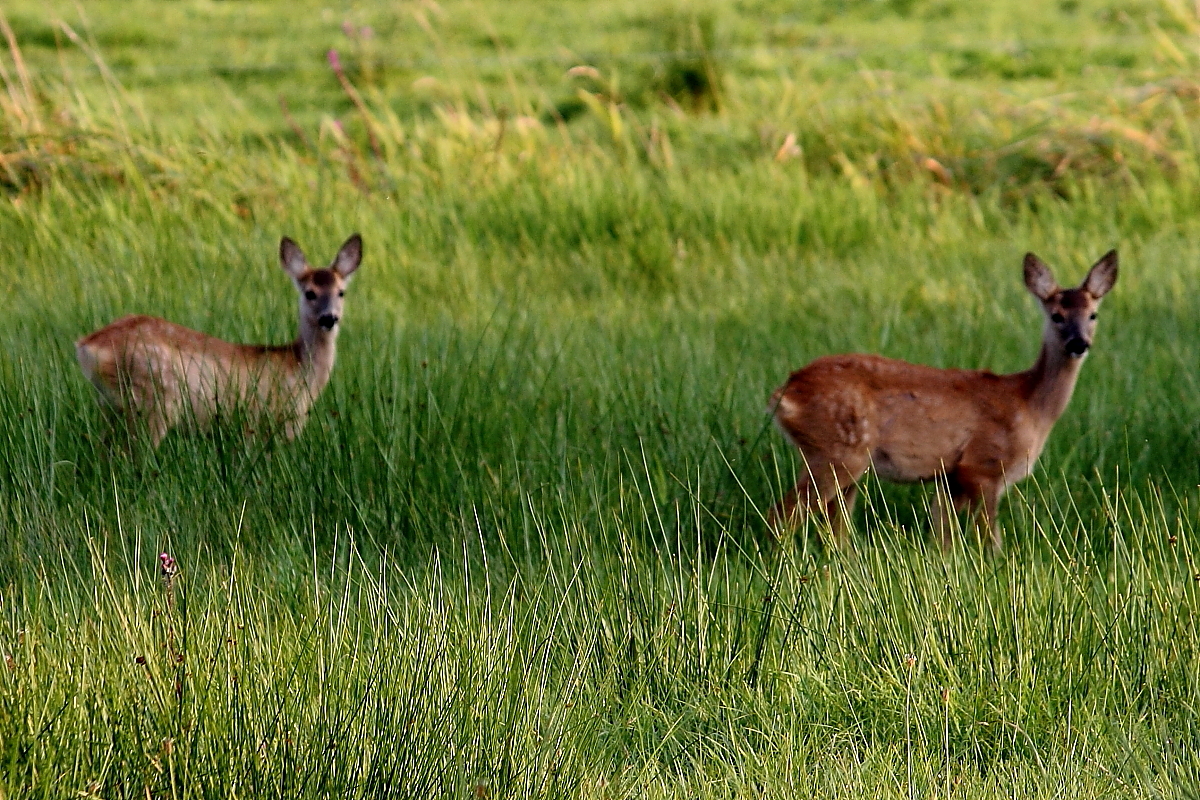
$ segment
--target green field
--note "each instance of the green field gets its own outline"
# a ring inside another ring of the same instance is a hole
[[[846,0],[705,2],[288,2],[5,0],[0,35],[0,748],[0,797],[902,798],[1195,797],[1200,788],[1200,299],[1200,11],[1184,1]],[[1033,474],[1000,504],[1006,551],[994,557],[968,532],[949,554],[928,539],[929,489],[866,480],[849,552],[822,550],[817,523],[777,545],[762,518],[802,466],[768,422],[766,400],[791,370],[822,354],[859,350],[938,365],[1016,371],[1033,363],[1043,323],[1021,280],[1021,256],[1034,250],[1071,284],[1112,246],[1122,266],[1077,390]],[[295,293],[277,261],[279,237],[290,235],[321,263],[356,229],[367,252],[349,293],[334,378],[295,442],[244,436],[242,424],[171,433],[156,452],[116,438],[74,358],[74,339],[125,313],[151,313],[238,342],[285,342],[295,334]],[[159,576],[159,552],[175,557],[181,573],[169,589]]]

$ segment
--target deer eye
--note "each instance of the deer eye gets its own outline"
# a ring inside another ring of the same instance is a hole
[[[338,297],[343,297],[344,295],[344,290],[342,290],[338,292]],[[1093,317],[1094,319],[1094,314]]]
[[[1097,316],[1097,312],[1094,312],[1090,314],[1089,319],[1092,320],[1096,320]]]
[[[1064,317],[1061,313],[1055,312],[1051,314],[1051,321],[1057,324],[1060,324],[1065,321]]]
[[[316,292],[312,290],[305,291],[305,298],[309,301],[314,301],[318,298]]]

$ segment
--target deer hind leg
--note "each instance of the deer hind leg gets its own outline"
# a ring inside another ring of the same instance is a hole
[[[839,464],[830,459],[814,456],[805,456],[804,472],[794,488],[773,508],[768,517],[768,525],[778,533],[794,529],[805,516],[815,513],[823,514],[831,529],[831,542],[837,546],[845,545],[847,536],[845,521],[853,507],[857,494],[857,481],[869,466],[869,459],[865,455],[860,458],[852,457],[842,460]]]
[[[289,442],[295,439],[303,430],[307,422],[308,412],[304,412],[290,416],[284,421],[283,428],[283,433],[285,440]]]
[[[1004,485],[1000,480],[983,484],[980,488],[981,496],[979,514],[980,532],[987,531],[989,544],[993,553],[999,553],[1003,546],[1003,538],[1002,533],[998,525],[997,514],[999,500],[1004,490]]]
[[[848,522],[858,493],[857,482],[870,466],[870,457],[865,453],[860,456],[856,454],[850,454],[836,462],[827,464],[823,471],[827,481],[819,481],[817,499],[824,502],[824,511],[830,527],[831,542],[839,548],[848,545]]]
[[[794,529],[799,524],[802,514],[802,508],[807,511],[807,501],[812,489],[812,477],[806,471],[797,482],[796,486],[786,492],[783,498],[772,507],[767,516],[768,527],[777,535],[781,535]]]
[[[121,410],[120,416],[124,423],[124,435],[128,451],[132,454],[135,441],[144,435],[148,439],[151,449],[156,449],[169,430],[171,425],[162,409],[153,403],[128,402]]]
[[[169,431],[171,425],[162,409],[158,407],[152,407],[144,417],[147,435],[152,449],[156,449]]]
[[[132,440],[131,431],[129,422],[130,416],[124,408],[114,404],[105,396],[100,408],[100,418],[95,441],[96,447],[102,452],[112,454],[122,451],[126,456],[131,455],[130,447]]]
[[[174,392],[175,387],[160,377],[142,371],[130,375],[124,390],[124,407],[128,430],[131,436],[144,431],[152,449],[156,449],[179,418],[179,404]]]
[[[830,524],[832,538],[835,542],[844,543],[848,541],[848,530],[858,492],[858,486],[856,482],[851,482],[841,489],[840,493],[826,504],[826,514]]]
[[[134,444],[137,438],[139,421],[142,415],[139,398],[133,383],[126,372],[122,371],[118,375],[115,387],[97,384],[104,401],[104,421],[105,435],[103,439],[106,449],[111,450],[118,445],[128,457],[134,455]]]
[[[953,549],[955,521],[958,515],[975,501],[975,496],[969,491],[952,475],[947,475],[945,485],[939,481],[935,488],[933,516],[933,534],[944,551]]]

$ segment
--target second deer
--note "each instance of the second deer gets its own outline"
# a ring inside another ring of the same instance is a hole
[[[966,507],[978,506],[994,550],[1003,545],[996,518],[997,504],[1005,489],[1029,475],[1053,427],[1070,400],[1084,356],[1092,344],[1099,304],[1118,278],[1117,251],[1110,251],[1094,264],[1078,288],[1060,288],[1048,267],[1031,252],[1024,257],[1024,283],[1041,303],[1045,319],[1040,355],[1031,369],[1010,375],[923,366],[873,355],[855,354],[821,357],[795,373],[773,395],[771,403],[778,426],[801,453],[805,463],[798,483],[772,510],[769,521],[774,529],[795,524],[799,514],[817,512],[826,515],[836,544],[845,541],[846,518],[854,506],[859,478],[872,466],[880,477],[897,482],[937,481],[934,530],[944,547],[951,547],[952,516]]]
[[[155,448],[173,427],[187,419],[204,428],[220,413],[238,410],[252,417],[264,417],[281,426],[288,440],[297,435],[304,426],[309,409],[328,381],[334,364],[345,289],[362,258],[362,238],[355,233],[343,245],[329,268],[312,269],[298,245],[285,236],[280,243],[280,263],[299,293],[299,337],[292,343],[279,346],[233,344],[160,318],[140,315],[126,316],[76,341],[76,355],[83,372],[109,403],[124,412],[129,423],[142,422]]]

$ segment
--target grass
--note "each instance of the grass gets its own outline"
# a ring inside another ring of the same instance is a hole
[[[6,168],[0,212],[0,636],[0,791],[4,796],[839,797],[1188,797],[1197,784],[1197,421],[1195,280],[1200,267],[1193,14],[1167,3],[1008,5],[975,16],[963,4],[922,2],[714,6],[431,3],[336,8],[258,3],[90,4],[86,10],[13,0],[0,148]],[[867,482],[850,553],[823,552],[812,529],[777,546],[760,517],[799,469],[763,409],[787,371],[827,352],[870,351],[936,365],[1018,370],[1033,362],[1041,322],[1019,279],[1021,255],[1034,249],[1066,283],[1115,245],[1123,267],[1075,395],[1031,478],[1001,504],[1008,549],[993,559],[972,541],[948,555],[927,544],[927,490]],[[283,341],[294,335],[294,295],[274,256],[283,233],[322,260],[354,229],[363,232],[367,257],[350,290],[337,368],[303,435],[291,444],[244,438],[237,427],[171,434],[157,452],[111,452],[101,411],[73,360],[72,340],[123,313],[152,313],[237,341]],[[162,551],[180,566],[170,581],[159,574]]]

